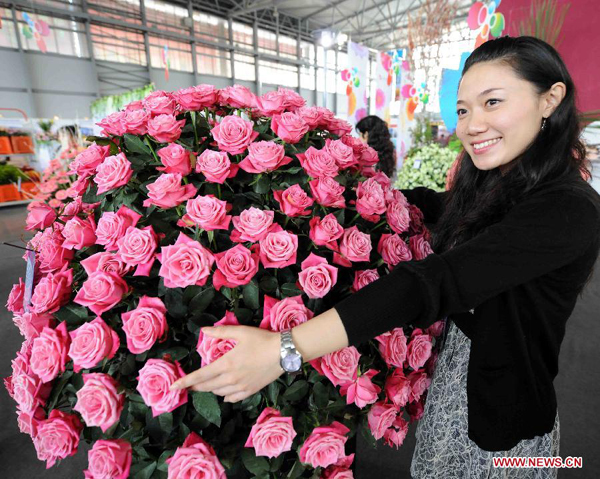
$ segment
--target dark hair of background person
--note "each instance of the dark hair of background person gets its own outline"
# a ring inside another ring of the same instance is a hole
[[[393,177],[396,168],[394,150],[394,145],[391,140],[388,124],[376,115],[370,115],[360,120],[356,125],[356,129],[361,133],[368,133],[368,145],[377,151],[379,159],[377,168],[391,178]]]
[[[65,125],[58,128],[57,133],[65,133],[71,136],[72,137],[77,137],[78,135],[78,130],[77,126],[73,125]]]
[[[515,165],[502,175],[498,168],[487,171],[477,169],[468,153],[464,150],[460,165],[449,193],[444,213],[433,230],[433,248],[438,254],[457,244],[461,244],[477,235],[493,224],[499,222],[506,213],[525,196],[542,188],[549,188],[561,182],[569,172],[577,169],[584,178],[590,178],[586,160],[586,151],[579,138],[580,126],[575,101],[575,87],[567,68],[557,51],[550,45],[534,37],[510,37],[506,36],[488,41],[476,49],[467,59],[462,76],[474,65],[484,62],[501,62],[511,67],[517,76],[533,85],[539,94],[546,92],[557,82],[563,82],[566,86],[566,94],[561,103],[547,120],[544,130],[540,130],[533,142],[515,161]],[[582,181],[578,188],[589,193]]]

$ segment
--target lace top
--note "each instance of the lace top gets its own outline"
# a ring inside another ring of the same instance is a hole
[[[426,401],[424,414],[418,424],[416,432],[416,444],[411,466],[411,474],[414,479],[555,479],[558,469],[502,469],[493,467],[492,457],[545,457],[558,456],[559,446],[559,422],[557,414],[553,430],[543,436],[521,441],[510,451],[492,452],[481,449],[468,437],[467,374],[470,351],[470,339],[451,321],[446,338],[441,350]]]

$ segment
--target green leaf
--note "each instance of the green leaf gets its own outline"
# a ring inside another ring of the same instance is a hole
[[[63,390],[73,375],[73,371],[67,371],[61,375],[60,380],[56,383],[52,389],[51,395],[48,400],[48,411],[51,411],[55,406]]]
[[[271,188],[271,183],[270,178],[266,175],[263,174],[253,186],[253,191],[259,194],[265,194],[269,192]]]
[[[305,467],[300,461],[296,461],[294,465],[290,471],[287,476],[287,478],[291,479],[295,479],[301,476],[305,469]]]
[[[210,304],[214,298],[215,294],[215,291],[213,287],[208,288],[204,289],[194,296],[190,301],[188,307],[188,313],[194,316],[197,316],[203,312]]]
[[[175,318],[181,319],[185,317],[187,313],[187,309],[183,301],[183,288],[168,288],[165,295],[165,305],[169,314]]]
[[[243,289],[243,296],[244,302],[247,307],[251,309],[257,309],[260,307],[259,300],[259,289],[255,281],[253,280],[245,285]]]
[[[321,409],[321,408],[325,408],[328,404],[329,398],[329,390],[327,386],[320,382],[317,382],[313,387],[313,392],[312,392],[316,406]]]
[[[163,471],[167,471],[168,469],[168,465],[165,460],[169,459],[169,457],[173,456],[175,451],[173,450],[165,450],[161,455],[158,460],[158,465],[157,470]]]
[[[100,202],[105,196],[104,194],[100,195],[97,194],[97,185],[91,182],[87,189],[82,198],[83,203],[93,203]]]
[[[133,153],[137,153],[147,155],[151,155],[151,151],[149,147],[142,141],[140,137],[134,135],[128,134],[124,135],[125,142],[125,146],[128,151]]]
[[[159,414],[158,419],[161,429],[165,432],[167,436],[169,436],[172,430],[173,424],[173,414],[169,412],[167,413]]]
[[[281,454],[275,458],[271,460],[270,467],[270,472],[278,472],[283,464],[283,463],[285,459],[285,454]]]
[[[250,472],[256,475],[260,475],[268,471],[270,467],[268,461],[263,457],[257,457],[253,448],[244,448],[241,453],[241,457],[244,465]]]
[[[132,470],[132,474],[130,477],[133,479],[150,479],[150,478],[154,472],[157,466],[157,462],[152,462],[134,474]]]
[[[256,409],[260,404],[262,400],[262,396],[260,392],[258,392],[242,401],[241,405],[241,409],[245,411],[250,411]]]
[[[80,326],[89,320],[88,311],[85,307],[76,305],[72,303],[64,306],[55,313],[54,312],[54,317],[59,321],[66,321],[68,326],[72,327],[71,328]]]
[[[216,396],[210,392],[201,392],[193,391],[192,396],[193,406],[198,413],[207,420],[219,427],[221,424],[221,410]]]
[[[260,289],[268,293],[272,293],[276,291],[278,286],[278,282],[276,278],[274,276],[266,275],[265,274],[260,281]]]
[[[302,292],[297,286],[295,283],[286,283],[282,285],[280,289],[281,293],[284,297],[290,297],[297,296],[302,294]]]
[[[190,354],[190,349],[183,347],[179,346],[177,347],[173,347],[166,349],[163,351],[159,350],[158,353],[162,358],[165,355],[169,355],[173,361],[179,361],[186,357]]]
[[[235,308],[234,313],[240,324],[247,324],[251,323],[253,316],[253,312],[251,309],[243,308]]]
[[[276,405],[280,390],[281,386],[277,381],[274,381],[268,385],[267,390],[267,397],[270,403],[274,406]]]
[[[284,392],[283,397],[289,401],[297,401],[301,399],[308,393],[309,389],[309,384],[304,380],[299,380],[295,382]]]

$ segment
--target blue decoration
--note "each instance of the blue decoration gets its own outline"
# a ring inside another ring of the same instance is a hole
[[[440,99],[440,110],[442,119],[447,129],[450,133],[454,132],[456,128],[458,119],[456,111],[457,94],[460,80],[465,63],[471,52],[462,52],[460,64],[458,70],[446,69],[442,70],[441,84],[439,97]]]

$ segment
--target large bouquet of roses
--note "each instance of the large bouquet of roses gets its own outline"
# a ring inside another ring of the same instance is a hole
[[[32,437],[39,459],[50,465],[75,453],[81,436],[92,444],[86,478],[304,477],[349,478],[353,457],[346,442],[360,429],[372,440],[383,438],[389,446],[401,446],[410,421],[421,416],[435,354],[431,352],[441,328],[393,330],[361,348],[349,347],[304,365],[301,376],[284,376],[241,403],[226,403],[211,393],[168,390],[173,381],[227,353],[236,344],[202,335],[201,328],[208,325],[255,325],[275,332],[309,320],[404,261],[424,258],[430,250],[420,211],[390,186],[389,178],[373,169],[378,159],[375,151],[349,135],[351,127],[322,107],[307,107],[299,94],[283,89],[257,97],[241,85],[222,89],[201,85],[172,93],[156,92],[101,121],[104,134],[70,163],[70,174],[76,177],[61,205],[38,203],[31,208],[28,227],[39,230],[27,247],[36,252],[34,285],[31,300],[22,279],[12,290],[7,305],[25,339],[5,386],[16,402],[20,429]]]

